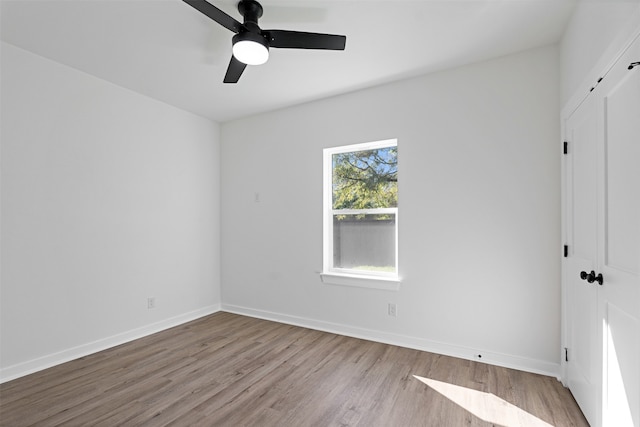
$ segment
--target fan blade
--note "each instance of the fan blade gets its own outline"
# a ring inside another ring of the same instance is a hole
[[[269,34],[270,47],[279,48],[323,49],[334,50],[345,50],[346,36],[338,35],[315,33],[281,30],[264,30],[263,33]]]
[[[240,32],[241,25],[238,21],[215,6],[204,0],[183,0],[183,1],[224,27],[236,33]]]
[[[240,77],[245,69],[247,65],[239,61],[233,56],[232,56],[225,76],[223,82],[226,83],[237,83]]]

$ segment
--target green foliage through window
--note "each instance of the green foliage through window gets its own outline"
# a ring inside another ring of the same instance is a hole
[[[376,149],[333,154],[332,158],[333,180],[333,194],[332,201],[333,209],[363,209],[392,208],[397,207],[397,146]]]

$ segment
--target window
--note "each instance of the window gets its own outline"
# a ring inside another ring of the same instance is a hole
[[[324,149],[324,257],[322,278],[324,282],[388,289],[398,287],[398,185],[397,140],[382,141]]]

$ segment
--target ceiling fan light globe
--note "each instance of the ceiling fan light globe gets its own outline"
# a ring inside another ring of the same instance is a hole
[[[268,46],[263,37],[250,33],[246,33],[244,34],[238,34],[233,37],[233,44],[232,51],[235,58],[239,61],[248,65],[260,65],[266,63],[269,57],[269,51]]]

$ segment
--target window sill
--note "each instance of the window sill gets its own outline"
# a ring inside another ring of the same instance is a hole
[[[355,275],[340,273],[332,273],[321,273],[320,276],[322,282],[328,284],[376,289],[398,291],[401,282],[399,278],[377,276]]]

